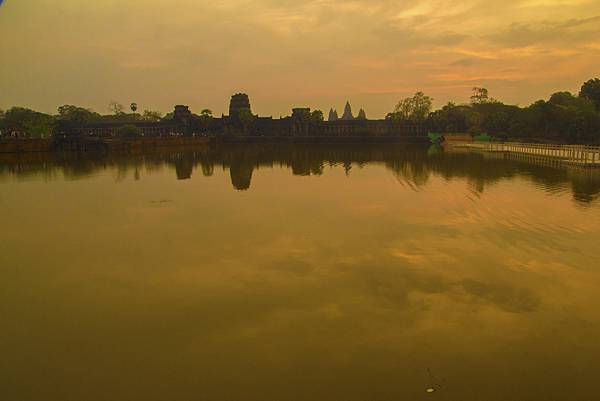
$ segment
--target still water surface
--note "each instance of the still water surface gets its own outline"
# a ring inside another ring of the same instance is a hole
[[[36,155],[0,156],[0,399],[17,401],[120,400],[344,400],[348,401],[407,400],[590,400],[599,398],[600,340],[600,173],[548,166],[489,155],[396,147],[286,146],[257,146],[125,156],[52,157]]]

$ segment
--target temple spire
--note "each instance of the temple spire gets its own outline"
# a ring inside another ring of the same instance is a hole
[[[339,120],[338,114],[337,111],[332,108],[331,107],[329,114],[328,121],[335,121]]]
[[[344,111],[344,113],[341,119],[344,120],[352,120],[354,119],[354,115],[353,117],[351,106],[349,102],[347,102]]]

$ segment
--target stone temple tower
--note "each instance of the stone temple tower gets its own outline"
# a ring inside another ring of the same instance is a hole
[[[346,120],[346,121],[350,120],[354,120],[354,115],[353,117],[351,106],[349,102],[347,102],[345,107],[343,115],[341,119],[342,120]]]
[[[332,108],[331,107],[329,114],[328,121],[335,121],[339,120],[338,114],[337,111]]]
[[[240,110],[247,110],[251,115],[251,107],[248,95],[243,93],[239,93],[232,96],[230,103],[229,112],[229,117],[238,118]]]

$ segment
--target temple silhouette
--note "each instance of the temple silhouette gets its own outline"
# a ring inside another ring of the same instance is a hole
[[[176,105],[173,112],[159,121],[106,121],[70,126],[59,134],[65,136],[108,137],[115,136],[118,130],[125,124],[137,127],[145,137],[180,136],[200,136],[275,137],[399,137],[407,139],[425,137],[424,129],[418,124],[387,119],[369,120],[364,110],[360,109],[358,116],[354,117],[350,103],[346,103],[342,117],[338,118],[337,111],[331,108],[327,121],[314,116],[320,113],[311,112],[310,108],[301,107],[292,109],[292,115],[276,119],[253,115],[250,100],[247,94],[237,93],[232,96],[229,107],[229,115],[218,117],[194,114],[187,105]]]

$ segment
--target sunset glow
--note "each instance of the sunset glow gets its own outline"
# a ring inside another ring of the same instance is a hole
[[[18,104],[53,113],[60,104],[79,104],[105,112],[108,101],[137,102],[146,107],[168,112],[175,103],[189,104],[194,111],[209,106],[216,114],[225,113],[230,94],[240,91],[249,93],[254,109],[261,115],[286,115],[293,106],[305,106],[327,110],[331,107],[342,108],[346,100],[365,109],[369,117],[380,118],[390,111],[397,100],[420,90],[433,97],[438,107],[449,101],[466,102],[473,86],[487,86],[491,95],[506,102],[526,105],[561,89],[577,92],[581,83],[597,74],[600,57],[600,1],[512,0],[498,3],[480,0],[455,1],[325,0],[300,1],[246,0],[209,1],[175,0],[171,1],[145,0],[86,2],[78,0],[21,0],[5,2],[0,11],[0,93],[0,109]]]

